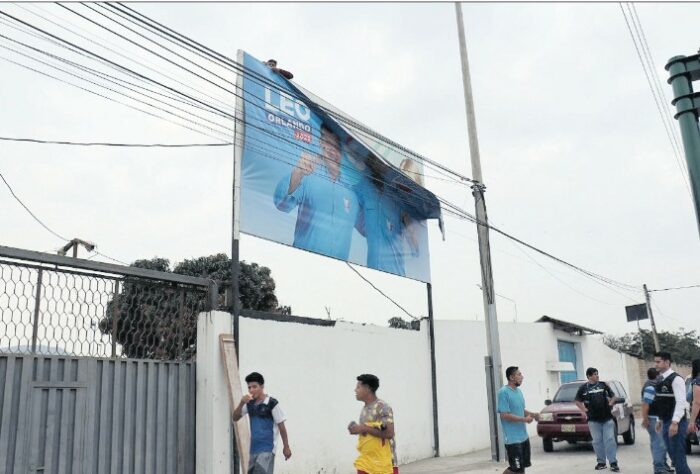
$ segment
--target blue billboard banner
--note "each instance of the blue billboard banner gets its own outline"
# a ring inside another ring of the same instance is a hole
[[[241,53],[246,73],[243,78],[243,138],[240,187],[240,230],[245,233],[323,255],[425,282],[430,282],[430,272],[427,219],[440,219],[440,204],[435,195],[422,186],[422,166],[408,154],[400,153],[356,128],[360,125],[344,120],[330,108],[313,99],[264,63],[245,53]]]

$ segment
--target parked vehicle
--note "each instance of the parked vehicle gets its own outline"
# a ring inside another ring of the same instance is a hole
[[[587,381],[575,381],[561,385],[552,400],[545,400],[545,408],[541,411],[540,420],[537,426],[538,435],[542,438],[544,452],[553,452],[553,442],[566,441],[571,444],[584,441],[592,441],[585,413],[580,410],[574,401],[577,391]],[[632,445],[635,441],[635,423],[632,406],[628,401],[627,393],[619,381],[605,381],[618,399],[612,409],[616,436],[622,435],[625,444]]]

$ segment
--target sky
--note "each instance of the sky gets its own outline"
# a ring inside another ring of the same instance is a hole
[[[618,3],[549,4],[465,3],[463,8],[487,205],[491,223],[529,243],[574,264],[617,281],[653,289],[700,284],[698,229],[689,192],[658,113]],[[232,58],[240,48],[261,59],[272,57],[295,74],[296,82],[393,140],[467,176],[471,175],[455,11],[453,3],[326,4],[138,3],[131,7]],[[59,235],[94,241],[102,253],[125,262],[158,256],[175,261],[230,251],[231,227],[232,147],[170,149],[102,148],[0,142],[0,171],[29,208]],[[202,143],[211,139],[0,60],[0,136],[57,140],[139,143]],[[532,321],[546,315],[616,334],[637,329],[625,320],[624,306],[643,302],[643,294],[604,286],[498,235],[492,234],[493,271],[500,321]],[[352,272],[344,263],[243,235],[240,245],[242,259],[271,267],[280,304],[292,306],[294,314],[385,325],[389,317],[406,315]],[[475,225],[448,217],[444,242],[435,222],[430,223],[430,247],[435,319],[484,320]],[[636,6],[667,100],[672,94],[663,66],[671,56],[696,53],[699,4],[642,4]],[[0,245],[52,252],[66,243],[38,225],[8,192],[0,186]],[[659,330],[697,329],[700,289],[651,293]],[[427,316],[426,287],[421,283],[362,268],[360,272],[414,316]],[[433,192],[473,213],[474,203],[468,186],[429,179],[427,185]],[[51,4],[23,4],[27,10],[50,13],[87,28],[77,17]],[[0,9],[29,20],[32,15],[16,5],[0,4]],[[10,50],[0,49],[0,58],[19,60]]]

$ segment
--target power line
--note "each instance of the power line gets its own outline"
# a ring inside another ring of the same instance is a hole
[[[50,228],[29,209],[24,203],[15,193],[13,189],[5,178],[1,171],[0,173],[0,177],[10,192],[12,196],[30,215],[35,221],[39,223],[42,227],[55,236],[64,241],[70,240],[60,235]]]
[[[167,97],[162,94],[104,73],[95,70],[86,66],[81,65],[18,41],[0,34],[0,38],[5,39],[29,49],[38,52],[58,61],[72,66],[84,72],[90,73],[106,81],[128,90],[144,96],[156,102],[193,116],[210,124],[224,129],[225,132],[233,132],[233,129],[227,129],[225,126],[179,107],[119,83],[121,82],[141,88],[162,96]],[[51,64],[22,52],[6,46],[0,45],[0,47],[7,49],[28,58],[69,75],[127,98],[142,103],[158,110],[162,111],[216,133],[225,133],[220,130],[215,129],[208,125],[201,124],[191,119],[165,109],[162,107],[139,99],[123,92],[99,83]],[[176,98],[168,97],[169,98],[193,107],[193,104],[188,103]]]
[[[97,142],[80,142],[56,140],[48,140],[28,138],[4,137],[0,136],[0,140],[5,141],[22,142],[42,144],[67,145],[74,146],[95,146],[118,147],[158,148],[178,148],[201,147],[229,147],[233,145],[233,142],[225,143],[200,143],[178,144],[171,144],[155,143],[151,144],[129,143]]]
[[[400,309],[411,318],[414,320],[420,319],[409,313],[406,309],[393,299],[387,295],[380,289],[364,276],[348,262],[346,260],[345,264],[363,280],[367,283],[374,289]]]
[[[667,115],[670,115],[661,98],[665,96],[663,89],[658,82],[658,77],[654,71],[653,63],[642,27],[637,15],[635,22],[636,8],[634,14],[628,3],[629,14],[637,36],[633,32],[632,27],[628,18],[628,14],[625,10],[622,3],[619,3],[628,31],[631,37],[639,60],[641,64],[655,104],[673,151],[674,157],[679,168],[689,194],[692,199],[692,194],[686,171],[681,162],[680,153],[678,149],[678,141],[675,137],[673,124]],[[640,47],[644,51],[644,55],[640,51]],[[656,80],[652,81],[653,76]]]
[[[93,252],[97,255],[101,256],[115,262],[126,266],[130,266],[130,264],[120,260],[114,258],[107,255],[96,250],[93,250]]]
[[[158,118],[180,127],[186,128],[197,133],[216,139],[221,139],[203,131],[195,129],[187,125],[176,122],[167,118],[121,101],[84,87],[34,68],[10,59],[0,56],[0,59],[37,73],[82,90],[89,93],[138,111],[153,117]]]
[[[700,285],[688,285],[690,286],[672,287],[668,288],[658,289],[649,290],[649,292],[658,292],[665,291],[678,290],[696,288],[700,288]]]
[[[685,327],[688,323],[680,320],[674,317],[669,316],[663,312],[657,303],[653,300],[651,300],[651,304],[655,307],[659,314],[663,317],[672,320],[684,326],[681,327]]]
[[[134,10],[123,4],[119,3],[120,6],[133,12],[141,17],[146,19],[149,23],[140,18],[125,12],[129,17],[133,18],[155,30],[160,37],[169,36],[172,43],[176,41],[183,43],[200,56],[204,54],[206,59],[213,62],[215,58],[220,66],[222,62],[227,66],[232,67],[235,71],[261,85],[267,85],[279,91],[283,90],[278,85],[255,72],[249,70],[243,65],[167,27]],[[405,156],[429,164],[465,181],[473,182],[473,180],[437,163],[410,150],[372,130],[331,106],[326,102],[314,95],[316,100],[312,100],[311,104],[333,117],[348,125],[365,136],[370,135],[384,144],[392,147]],[[308,101],[309,97],[308,90],[306,94],[292,94],[294,97]],[[114,4],[107,4],[111,9],[119,10]],[[297,85],[292,86],[297,89],[304,89]],[[319,100],[325,103],[323,105],[319,104]],[[154,28],[153,24],[159,26]]]
[[[49,227],[30,210],[24,203],[15,193],[13,189],[2,173],[0,171],[0,177],[8,189],[15,200],[28,212],[30,216],[46,230],[63,241],[67,241],[70,240],[54,231]],[[121,261],[99,252],[97,250],[93,250],[94,253],[108,259],[119,263],[128,266],[129,264]]]
[[[82,48],[81,47],[81,51],[79,51],[79,54],[84,55],[84,53],[87,53],[92,55],[95,56],[95,54]],[[422,174],[427,178],[441,179],[443,179],[438,177]],[[49,34],[42,30],[37,28],[32,25],[26,24],[30,27],[38,30],[43,32],[45,34]],[[162,108],[154,106],[152,104],[145,102],[141,101],[144,103],[152,107],[155,107],[160,110],[164,110]],[[151,82],[153,82],[153,80],[149,78],[142,76],[136,76],[137,78],[142,79],[150,79]],[[65,43],[69,44],[75,48],[75,45],[73,45],[69,42],[66,42],[66,41],[59,38],[57,38]],[[108,64],[112,67],[119,66],[119,65],[109,62],[111,63]],[[294,146],[298,148],[303,148],[296,143],[294,143]],[[247,100],[243,97],[233,94],[237,96],[237,97],[241,97],[242,99],[247,101],[249,102],[251,101]],[[283,139],[285,138],[272,134],[277,138],[279,138]],[[464,184],[462,183],[457,182],[459,181],[450,180],[458,184]],[[184,118],[183,117],[177,114],[173,114],[176,116],[180,118]],[[259,105],[255,104],[253,104],[254,106],[262,108]],[[108,29],[107,29],[110,33],[114,33],[112,30]],[[101,62],[103,62],[107,61],[103,58],[99,58],[103,61]],[[147,48],[144,49],[146,49],[150,52],[152,52],[153,54],[153,51]],[[187,71],[193,73],[191,70],[184,68]],[[90,69],[90,73],[91,72],[95,73],[96,71]],[[67,47],[64,45],[59,43],[60,46],[65,47]],[[232,116],[229,117],[230,118],[236,119],[236,117]],[[127,95],[126,96],[132,99],[134,99],[134,98]],[[269,134],[269,132],[265,130],[263,130],[264,132]],[[80,66],[77,66],[75,67],[79,67],[84,70],[84,68]],[[188,103],[188,105],[192,105],[197,106],[194,104]],[[73,11],[66,7],[62,7],[68,9],[69,11]],[[91,20],[90,21],[92,22],[99,25],[99,24]],[[87,81],[94,84],[96,84],[95,83],[91,81]],[[113,89],[109,88],[106,88],[112,91],[113,91]],[[120,95],[124,95],[124,94],[117,91],[116,92],[122,94]],[[86,18],[85,17],[79,14],[82,18]],[[48,41],[55,42],[54,40],[50,40]],[[197,76],[201,78],[202,78],[202,76],[198,75]],[[137,45],[139,46],[143,48],[143,46],[141,45]],[[176,92],[180,92],[178,93],[183,94],[179,91],[175,91]],[[147,97],[151,98],[153,98],[147,95],[146,95]],[[205,126],[205,128],[210,129],[210,128]],[[96,73],[98,74],[102,75],[102,73]],[[207,81],[209,82],[213,84],[211,81]],[[178,110],[183,110],[179,108],[178,108]],[[125,68],[121,67],[122,70]],[[183,56],[179,55],[177,55],[181,57]],[[174,91],[172,88],[170,90]],[[187,97],[190,97],[186,95],[184,95]],[[198,65],[198,67],[202,67],[200,66]],[[307,149],[307,151],[311,151],[309,150]],[[157,53],[154,53],[155,54],[157,55]],[[158,56],[161,57],[162,59],[162,56]],[[133,92],[133,89],[129,89],[132,90]],[[229,116],[226,114],[227,117]],[[99,57],[99,55],[96,56]],[[232,83],[231,83],[232,85],[234,84]],[[212,107],[210,106],[209,106],[210,108]],[[109,76],[112,77],[114,76]],[[219,77],[221,76],[216,76]],[[104,87],[106,86],[101,86]],[[163,101],[158,101],[161,102]],[[141,109],[136,109],[139,110]]]

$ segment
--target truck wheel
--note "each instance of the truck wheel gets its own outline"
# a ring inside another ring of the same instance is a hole
[[[546,452],[552,452],[553,450],[553,442],[551,438],[543,438],[543,450]]]
[[[630,426],[627,432],[623,433],[623,440],[626,445],[633,445],[635,442],[635,429],[634,420],[630,418]]]

